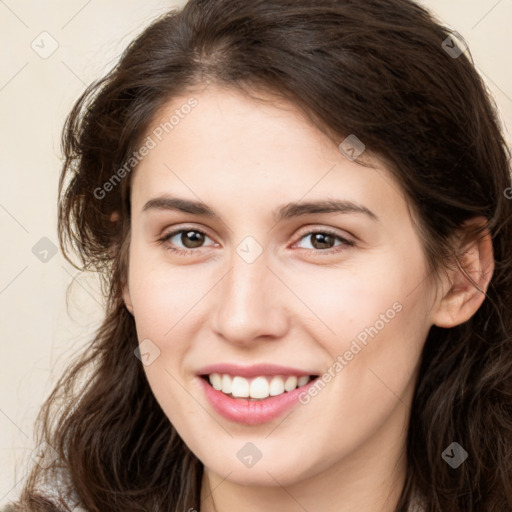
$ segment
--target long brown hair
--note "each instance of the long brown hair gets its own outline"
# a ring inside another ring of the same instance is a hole
[[[115,68],[83,93],[70,112],[63,133],[64,165],[60,179],[59,233],[62,250],[70,261],[72,250],[78,255],[77,268],[99,272],[106,300],[106,315],[90,346],[71,364],[44,405],[38,418],[38,441],[46,441],[60,457],[46,470],[35,464],[13,510],[34,511],[68,510],[63,503],[53,505],[41,490],[45,484],[65,492],[65,481],[78,502],[89,512],[199,510],[203,466],[183,442],[153,396],[139,360],[133,355],[138,343],[133,319],[124,305],[121,290],[126,278],[129,231],[129,172],[106,192],[104,186],[133,155],[160,108],[176,95],[209,82],[242,89],[257,88],[283,96],[303,110],[315,124],[338,144],[349,134],[356,134],[367,150],[385,160],[418,216],[418,229],[431,269],[438,270],[453,261],[452,240],[467,219],[484,216],[493,242],[495,270],[483,304],[467,323],[448,329],[432,326],[424,345],[407,438],[407,478],[396,512],[405,512],[415,491],[425,497],[425,512],[503,512],[512,509],[512,221],[510,153],[504,141],[493,102],[472,63],[469,50],[457,55],[454,35],[423,8],[408,0],[249,0],[190,0],[182,10],[169,12],[152,23],[126,50]],[[456,440],[469,454],[467,461],[455,470],[442,459],[443,450]]]

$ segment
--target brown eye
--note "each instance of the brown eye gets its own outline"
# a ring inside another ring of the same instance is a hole
[[[191,231],[182,231],[179,239],[182,244],[187,248],[196,248],[202,245],[203,241],[204,243],[205,235],[197,231],[189,230]]]
[[[322,253],[326,253],[330,254],[342,250],[346,246],[354,246],[355,243],[343,237],[336,233],[324,230],[325,231],[315,231],[307,233],[301,237],[299,241],[305,240],[309,240],[310,247],[303,247],[307,252],[320,254]]]
[[[319,249],[329,249],[334,246],[335,241],[335,237],[329,234],[325,233],[321,233],[317,232],[318,233],[313,233],[309,235],[311,238],[311,243],[314,248]]]
[[[178,252],[185,252],[200,248],[204,245],[205,240],[210,238],[203,232],[196,229],[179,229],[181,230],[176,230],[164,236],[160,241],[163,242],[169,243],[168,249]]]

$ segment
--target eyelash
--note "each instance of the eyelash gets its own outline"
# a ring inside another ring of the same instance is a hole
[[[353,247],[355,243],[341,236],[335,232],[328,229],[324,229],[320,230],[316,230],[305,233],[297,240],[297,242],[309,236],[319,233],[331,236],[342,243],[334,248],[322,250],[310,249],[301,249],[306,252],[306,254],[315,256],[330,255],[338,253],[345,249],[343,246]],[[176,235],[188,231],[192,231],[210,238],[204,231],[194,228],[182,228],[164,235],[163,237],[158,240],[161,244],[166,242]],[[165,249],[184,256],[196,252],[201,248],[191,249],[178,249],[166,244]]]

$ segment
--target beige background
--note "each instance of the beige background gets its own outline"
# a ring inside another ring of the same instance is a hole
[[[95,291],[94,281],[78,276],[72,289],[68,312],[66,308],[66,287],[77,274],[59,253],[52,257],[51,247],[40,241],[44,236],[56,246],[56,196],[60,162],[60,132],[65,115],[86,84],[104,74],[128,43],[151,19],[181,2],[114,0],[100,2],[92,0],[51,0],[43,3],[20,0],[0,0],[0,140],[1,148],[0,227],[1,231],[0,282],[1,369],[0,374],[0,506],[15,498],[25,476],[25,467],[35,446],[32,437],[34,420],[41,404],[72,354],[87,342],[101,319],[101,301]],[[424,0],[423,4],[430,8],[453,29],[459,31],[467,40],[476,63],[499,106],[508,141],[512,141],[512,32],[509,26],[512,15],[512,0]],[[32,249],[38,243],[35,252],[47,262],[40,261]],[[44,55],[57,45],[51,56]]]

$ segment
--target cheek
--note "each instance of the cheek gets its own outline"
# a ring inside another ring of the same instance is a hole
[[[129,275],[130,296],[132,301],[137,334],[139,342],[148,339],[158,347],[159,354],[150,365],[143,367],[153,394],[168,418],[180,430],[186,429],[189,421],[199,412],[188,394],[184,389],[185,380],[190,378],[185,372],[184,360],[194,335],[191,329],[198,325],[195,316],[199,310],[193,307],[207,291],[201,288],[199,277],[190,268],[174,267],[152,261],[150,255],[134,250],[131,256]]]
[[[186,321],[190,322],[194,314],[193,306],[204,297],[208,289],[208,284],[198,271],[191,266],[173,266],[163,261],[166,255],[162,255],[164,249],[157,251],[148,251],[136,246],[130,251],[129,282],[130,296],[134,309],[134,315],[139,336],[150,337],[164,341],[171,338],[176,326],[186,315]]]
[[[397,251],[379,255],[371,264],[335,269],[324,269],[323,273],[318,271],[307,280],[301,272],[289,273],[290,286],[307,303],[309,310],[301,309],[307,316],[299,315],[297,321],[305,325],[304,318],[311,318],[310,333],[329,355],[332,367],[331,371],[340,377],[335,380],[340,393],[346,397],[348,410],[340,406],[340,418],[351,410],[375,408],[376,397],[381,397],[381,413],[385,414],[386,407],[392,407],[395,391],[399,396],[408,385],[421,355],[421,351],[429,328],[427,312],[428,308],[429,286],[425,277],[427,270],[421,249],[411,244],[408,255]],[[341,355],[343,361],[334,367]],[[357,395],[350,391],[357,389]]]
[[[310,266],[302,268],[295,268],[289,272],[283,271],[283,279],[293,293],[284,288],[279,291],[289,304],[296,304],[292,309],[297,316],[297,321],[304,326],[305,322],[315,328],[317,339],[331,340],[333,349],[342,348],[344,344],[361,334],[360,338],[365,339],[365,329],[374,326],[380,331],[392,324],[400,323],[408,317],[412,323],[425,307],[421,294],[426,293],[424,289],[414,291],[425,271],[422,258],[412,259],[407,263],[400,264],[400,254],[387,254],[373,258],[367,263],[358,262],[345,266],[341,265],[337,268],[319,267],[315,269]]]

